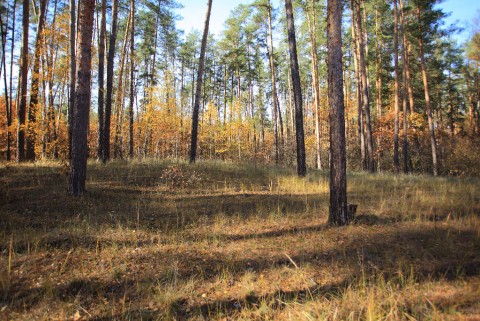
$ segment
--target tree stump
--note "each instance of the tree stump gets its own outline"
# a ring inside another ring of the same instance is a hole
[[[358,206],[358,204],[347,204],[347,220],[348,222],[352,222],[355,218],[356,211]]]

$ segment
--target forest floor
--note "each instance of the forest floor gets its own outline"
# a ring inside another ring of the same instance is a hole
[[[72,197],[66,193],[67,169],[55,163],[40,163],[27,165],[0,164],[0,320],[360,320],[480,320],[480,180],[472,178],[438,178],[416,175],[350,173],[348,179],[349,203],[358,204],[357,217],[352,225],[345,227],[327,226],[328,204],[328,172],[311,170],[306,178],[299,179],[291,169],[213,162],[201,162],[192,166],[185,163],[151,161],[127,163],[118,161],[106,165],[89,163],[86,196]]]

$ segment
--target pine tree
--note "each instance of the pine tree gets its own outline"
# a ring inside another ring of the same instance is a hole
[[[78,54],[77,59],[77,73],[75,91],[74,120],[72,131],[72,155],[70,171],[69,192],[77,197],[85,192],[85,185],[87,170],[87,166],[88,148],[87,139],[89,120],[90,103],[91,79],[92,37],[95,0],[82,0],[79,4],[79,22],[78,37],[79,41],[77,50]]]
[[[22,27],[23,31],[22,36],[21,63],[20,70],[20,92],[19,105],[17,109],[18,122],[17,135],[17,162],[21,162],[25,160],[25,136],[26,114],[27,94],[28,72],[29,63],[28,60],[28,49],[29,27],[29,0],[23,0]]]
[[[328,30],[328,56],[327,60],[328,70],[329,101],[330,107],[329,113],[330,125],[330,192],[329,223],[333,225],[343,225],[348,224],[349,218],[347,212],[347,191],[346,168],[346,149],[345,130],[343,80],[342,47],[342,0],[327,0]]]
[[[299,67],[297,55],[297,50],[293,12],[291,0],[285,0],[287,20],[288,36],[290,59],[291,78],[292,78],[295,107],[296,134],[297,152],[297,174],[302,177],[306,175],[306,165],[305,144],[303,120],[303,102]]]
[[[203,74],[205,62],[205,55],[207,43],[209,24],[212,4],[212,0],[208,0],[208,4],[207,9],[204,26],[204,30],[202,40],[197,79],[195,98],[194,106],[192,116],[192,130],[191,135],[190,158],[190,163],[195,163],[197,154],[198,127],[199,114],[201,93],[202,88]]]

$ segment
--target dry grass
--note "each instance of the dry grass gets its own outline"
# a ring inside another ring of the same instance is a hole
[[[65,168],[52,163],[38,163],[34,165],[0,165],[0,319],[11,320],[226,320],[480,320],[480,182],[474,179],[353,173],[349,176],[349,202],[358,204],[357,220],[349,227],[333,228],[326,226],[328,207],[328,175],[323,172],[310,172],[307,178],[301,180],[289,169],[205,162],[193,166],[180,162],[114,162],[107,166],[90,163],[87,195],[77,198],[67,196]]]

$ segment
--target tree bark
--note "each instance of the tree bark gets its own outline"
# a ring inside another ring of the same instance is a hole
[[[407,92],[408,84],[407,71],[408,67],[407,56],[407,46],[406,30],[405,32],[406,26],[404,20],[403,4],[403,0],[400,0],[400,9],[401,13],[400,20],[402,33],[403,43],[402,53],[403,67],[403,144],[402,148],[403,154],[403,167],[405,175],[409,172],[409,168],[408,164],[409,160],[409,152],[407,132],[408,128],[407,117],[408,108],[407,103]]]
[[[102,0],[101,5],[101,22],[98,49],[99,64],[98,65],[98,127],[98,144],[97,155],[98,159],[102,159],[103,146],[104,138],[104,113],[105,91],[104,85],[105,59],[105,49],[106,27],[106,0]]]
[[[275,62],[274,57],[273,36],[271,10],[271,5],[270,0],[268,0],[267,6],[268,26],[269,30],[268,39],[268,53],[269,57],[270,73],[272,85],[272,97],[273,115],[274,137],[275,159],[275,164],[278,165],[279,163],[279,142],[278,123],[277,90],[276,85],[276,81]]]
[[[422,33],[422,29],[421,12],[420,6],[417,5],[417,13],[419,33],[418,32],[419,51],[421,63],[422,71],[422,76],[424,87],[425,100],[427,112],[430,135],[433,169],[433,175],[438,177],[438,171],[437,150],[435,133],[433,117],[431,106],[429,89],[428,84],[428,78],[425,58],[424,53]]]
[[[409,111],[413,114],[415,110],[414,105],[414,98],[413,89],[411,81],[410,63],[409,54],[409,46],[406,29],[407,28],[407,24],[405,20],[405,14],[403,6],[403,0],[400,0],[401,20],[402,27],[403,33],[403,43],[405,54],[404,59],[405,79],[404,83],[406,84],[408,95]],[[407,100],[407,97],[403,98]]]
[[[112,23],[111,32],[109,40],[109,44],[107,62],[107,80],[106,101],[105,110],[104,137],[103,145],[102,162],[105,163],[110,160],[110,143],[111,121],[111,116],[113,96],[113,82],[114,62],[117,33],[118,7],[118,0],[113,0],[112,15]]]
[[[8,16],[4,27],[3,22],[0,18],[0,28],[2,43],[2,64],[0,67],[0,71],[3,67],[4,89],[5,99],[6,121],[6,160],[9,161],[11,160],[11,138],[10,127],[12,123],[12,102],[11,97],[9,94],[9,87],[7,79],[6,54],[6,46],[8,27]],[[15,23],[15,9],[16,1],[14,1],[13,13],[12,32],[12,40],[11,44],[12,48],[10,62],[11,68],[13,64],[14,29]],[[12,70],[10,67],[10,80],[12,77]],[[7,11],[8,15],[10,13]]]
[[[304,136],[303,113],[303,103],[299,67],[298,63],[296,42],[294,21],[292,4],[291,0],[285,0],[288,33],[288,37],[290,58],[290,65],[293,87],[295,106],[296,139],[297,149],[297,174],[302,177],[306,175],[306,167],[305,144]]]
[[[23,11],[22,24],[23,28],[21,61],[20,72],[20,102],[17,111],[18,120],[17,137],[17,162],[21,162],[25,161],[25,133],[26,115],[27,95],[28,73],[28,69],[29,65],[28,60],[28,48],[29,26],[29,0],[23,0]]]
[[[131,160],[133,158],[134,148],[134,112],[135,84],[134,80],[135,54],[134,49],[135,51],[135,41],[134,43],[135,35],[135,29],[134,25],[135,19],[135,0],[131,0],[131,20],[130,27],[131,31],[130,50],[130,90],[129,113],[129,156]]]
[[[382,107],[383,103],[382,94],[382,85],[383,81],[382,76],[382,65],[383,61],[382,57],[383,51],[383,38],[380,31],[378,3],[376,5],[375,17],[376,17],[375,29],[377,45],[376,70],[376,90],[377,98],[376,102],[377,106],[377,124],[379,131],[377,138],[377,170],[381,172],[381,165],[382,151],[381,147],[382,133],[380,122],[382,115]]]
[[[365,136],[364,124],[363,119],[364,118],[363,111],[363,98],[361,87],[362,89],[362,79],[360,75],[359,52],[359,48],[356,34],[358,31],[355,26],[356,16],[357,15],[356,11],[352,9],[352,22],[351,26],[353,45],[354,71],[355,72],[356,88],[357,109],[358,119],[357,124],[361,158],[361,166],[362,170],[366,170],[367,168]],[[353,9],[353,1],[351,1],[351,5]]]
[[[201,49],[198,69],[195,99],[192,117],[192,130],[191,135],[190,158],[190,163],[195,163],[197,155],[198,125],[200,102],[202,87],[203,74],[205,62],[205,55],[208,36],[209,24],[212,4],[212,0],[208,0],[208,5],[205,19],[203,36],[202,39]]]
[[[131,37],[130,33],[131,19],[128,19],[127,24],[125,30],[122,48],[120,58],[120,64],[118,74],[118,81],[114,104],[115,112],[115,127],[113,147],[114,151],[114,158],[121,157],[121,135],[122,123],[121,119],[123,115],[124,99],[125,94],[124,85],[124,79],[125,61],[126,59],[129,40]]]
[[[311,51],[312,67],[312,84],[314,97],[315,117],[316,150],[316,165],[317,169],[322,169],[321,155],[321,139],[320,130],[321,126],[320,119],[320,92],[319,83],[317,43],[316,35],[317,29],[316,19],[315,0],[311,0],[310,7],[311,5],[311,14],[309,11],[307,6],[305,13],[307,20],[309,28],[311,46],[310,47]]]
[[[37,32],[35,44],[35,50],[33,60],[33,68],[31,77],[30,100],[28,112],[28,119],[26,143],[26,160],[31,161],[35,161],[36,125],[37,111],[39,103],[39,99],[40,67],[41,52],[43,40],[43,33],[47,0],[40,0],[40,10],[38,18]]]
[[[87,169],[88,146],[87,141],[89,119],[91,86],[91,67],[93,23],[95,0],[82,0],[79,5],[79,38],[77,64],[78,68],[77,75],[77,80],[75,90],[74,123],[72,134],[72,157],[70,171],[69,192],[76,196],[85,192],[85,185]]]
[[[49,144],[53,142],[53,157],[57,158],[56,152],[57,142],[57,138],[55,130],[55,108],[54,103],[55,99],[54,84],[55,80],[54,73],[54,68],[58,54],[58,50],[55,47],[55,41],[54,37],[50,37],[47,39],[44,35],[43,39],[44,53],[42,56],[43,69],[46,74],[46,76],[43,80],[45,106],[44,111],[44,125],[42,151],[43,157],[47,157],[47,148]],[[54,0],[54,6],[52,15],[53,19],[51,23],[50,28],[53,32],[57,31],[56,27],[57,5],[59,0]],[[47,97],[47,91],[48,93],[48,100]],[[48,83],[48,89],[46,88]]]
[[[330,107],[329,111],[330,125],[330,197],[329,216],[329,224],[336,225],[343,225],[348,224],[349,220],[347,212],[347,191],[346,168],[346,147],[345,130],[344,107],[342,49],[342,0],[327,0],[327,19],[328,23],[327,32],[327,38],[328,56],[327,60],[328,72],[328,79],[329,101]]]
[[[394,79],[394,103],[395,109],[394,132],[394,168],[396,173],[398,173],[400,168],[399,157],[399,81],[398,58],[398,9],[397,0],[394,0]]]
[[[361,82],[362,104],[362,110],[365,114],[366,126],[366,145],[368,153],[367,166],[368,171],[373,172],[375,171],[374,164],[373,137],[372,132],[370,110],[370,103],[368,83],[368,78],[365,55],[365,46],[363,33],[360,3],[361,0],[352,0],[352,4],[354,12],[356,31],[355,36],[357,45],[359,70]]]
[[[70,0],[70,71],[69,95],[68,116],[68,157],[71,161],[72,145],[72,136],[74,112],[73,111],[75,100],[75,94],[76,72],[76,4],[75,0]]]

